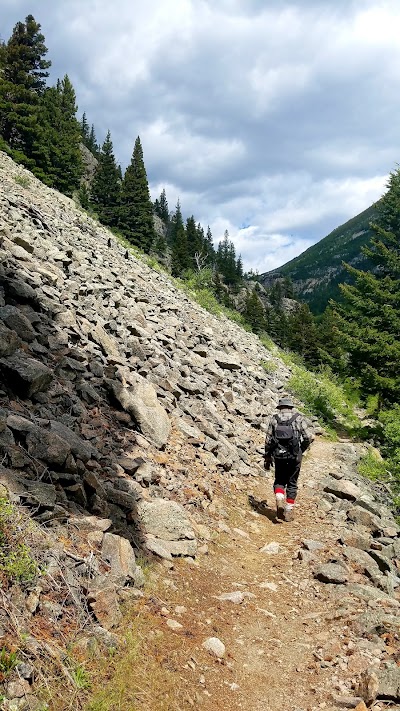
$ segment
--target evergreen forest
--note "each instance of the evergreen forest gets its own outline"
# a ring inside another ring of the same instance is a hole
[[[294,300],[293,288],[289,278],[276,279],[270,287],[262,287],[257,274],[244,272],[241,256],[237,254],[227,231],[221,236],[213,236],[209,226],[202,226],[193,215],[186,216],[180,201],[170,210],[165,190],[152,202],[140,136],[134,138],[131,161],[124,172],[116,160],[110,131],[99,143],[94,125],[89,123],[85,111],[79,119],[75,90],[67,73],[52,86],[48,84],[50,63],[40,24],[29,14],[25,20],[17,22],[9,39],[0,45],[0,149],[25,166],[47,185],[77,200],[81,206],[128,243],[151,257],[172,275],[197,290],[208,294],[224,307],[240,313],[241,323],[261,336],[272,339],[279,347],[296,353],[307,367],[341,381],[379,421],[378,433],[387,457],[385,467],[400,480],[400,169],[394,170],[390,176],[386,193],[376,206],[370,228],[372,239],[362,250],[366,265],[374,265],[373,269],[358,270],[348,265],[343,266],[353,280],[340,286],[342,298],[340,302],[330,301],[322,315],[314,317],[307,304]],[[93,180],[87,180],[82,147],[92,155],[96,165]]]

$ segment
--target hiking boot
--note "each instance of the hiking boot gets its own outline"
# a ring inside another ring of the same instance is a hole
[[[283,517],[285,522],[292,522],[294,519],[294,509],[292,508],[286,508],[284,511],[284,517]]]
[[[277,511],[276,515],[277,519],[281,520],[285,520],[285,501],[283,497],[276,497],[276,503]]]

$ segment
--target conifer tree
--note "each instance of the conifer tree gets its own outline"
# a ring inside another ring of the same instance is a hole
[[[48,72],[51,62],[44,59],[47,52],[44,42],[44,37],[40,31],[40,26],[34,19],[32,15],[28,15],[24,23],[19,21],[15,26],[12,34],[3,51],[3,68],[0,77],[0,133],[3,139],[14,152],[14,157],[28,165],[32,165],[31,157],[34,143],[40,130],[38,126],[39,99],[45,89]]]
[[[178,276],[191,266],[190,259],[188,251],[187,236],[183,221],[180,204],[178,199],[175,212],[171,220],[170,229],[171,251],[171,269],[173,276]]]
[[[376,264],[375,272],[358,270],[346,264],[347,270],[355,280],[354,284],[341,285],[344,303],[335,305],[338,322],[338,328],[348,355],[350,374],[358,379],[364,392],[378,394],[381,405],[396,402],[400,396],[400,372],[399,368],[400,356],[400,169],[391,174],[388,186],[388,191],[377,206],[377,222],[371,226],[375,233],[370,245],[363,250],[365,255]]]
[[[89,124],[88,124],[86,116],[86,113],[84,112],[81,119],[80,126],[82,142],[86,147],[88,147],[90,136]]]
[[[255,333],[259,333],[265,330],[266,326],[266,319],[264,307],[255,289],[251,290],[247,294],[243,316],[252,328]]]
[[[169,211],[165,188],[164,187],[160,195],[160,198],[155,200],[154,206],[154,210],[156,214],[161,218],[166,225],[168,225],[169,219]]]
[[[129,241],[141,248],[145,252],[149,253],[155,238],[153,216],[153,210],[144,163],[142,146],[139,138],[137,136],[130,165],[126,169],[122,184],[120,216],[119,223],[121,229]]]
[[[97,211],[100,220],[104,225],[115,226],[118,224],[118,214],[121,190],[121,181],[119,175],[119,170],[114,155],[110,131],[109,130],[98,156],[98,163],[91,188],[91,201]]]
[[[37,176],[56,189],[70,196],[79,187],[83,169],[82,159],[79,147],[81,138],[79,122],[76,117],[76,98],[74,89],[67,75],[62,80],[58,80],[56,87],[46,89],[41,99],[38,121],[41,128],[41,132],[34,144],[32,153],[35,160],[35,165],[32,169]]]

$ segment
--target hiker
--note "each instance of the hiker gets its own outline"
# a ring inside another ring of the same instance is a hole
[[[265,469],[269,470],[273,461],[275,465],[275,477],[273,486],[276,500],[277,518],[288,522],[293,520],[295,499],[297,495],[297,484],[301,466],[302,455],[311,444],[314,438],[308,427],[304,417],[298,412],[290,398],[284,397],[278,401],[277,411],[271,418],[266,436],[265,447]]]

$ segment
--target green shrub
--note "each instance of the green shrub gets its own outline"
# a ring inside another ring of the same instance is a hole
[[[30,180],[29,179],[27,176],[18,175],[14,177],[15,182],[21,186],[25,188],[28,188],[30,184]]]
[[[318,373],[310,372],[303,366],[293,364],[292,369],[292,375],[288,383],[288,389],[304,403],[307,412],[321,420],[327,426],[352,432],[359,427],[360,422],[355,414],[342,385],[337,380],[330,370],[326,369]]]
[[[370,449],[361,459],[358,464],[358,473],[372,481],[379,482],[388,481],[388,472],[384,461],[377,453]]]
[[[6,676],[10,674],[20,661],[18,658],[16,651],[9,651],[4,645],[0,651],[0,671],[2,675]]]
[[[15,582],[26,583],[35,579],[41,572],[40,567],[34,558],[25,540],[29,534],[30,523],[29,520],[25,520],[15,507],[6,498],[0,498],[0,573],[3,583],[7,584]]]

